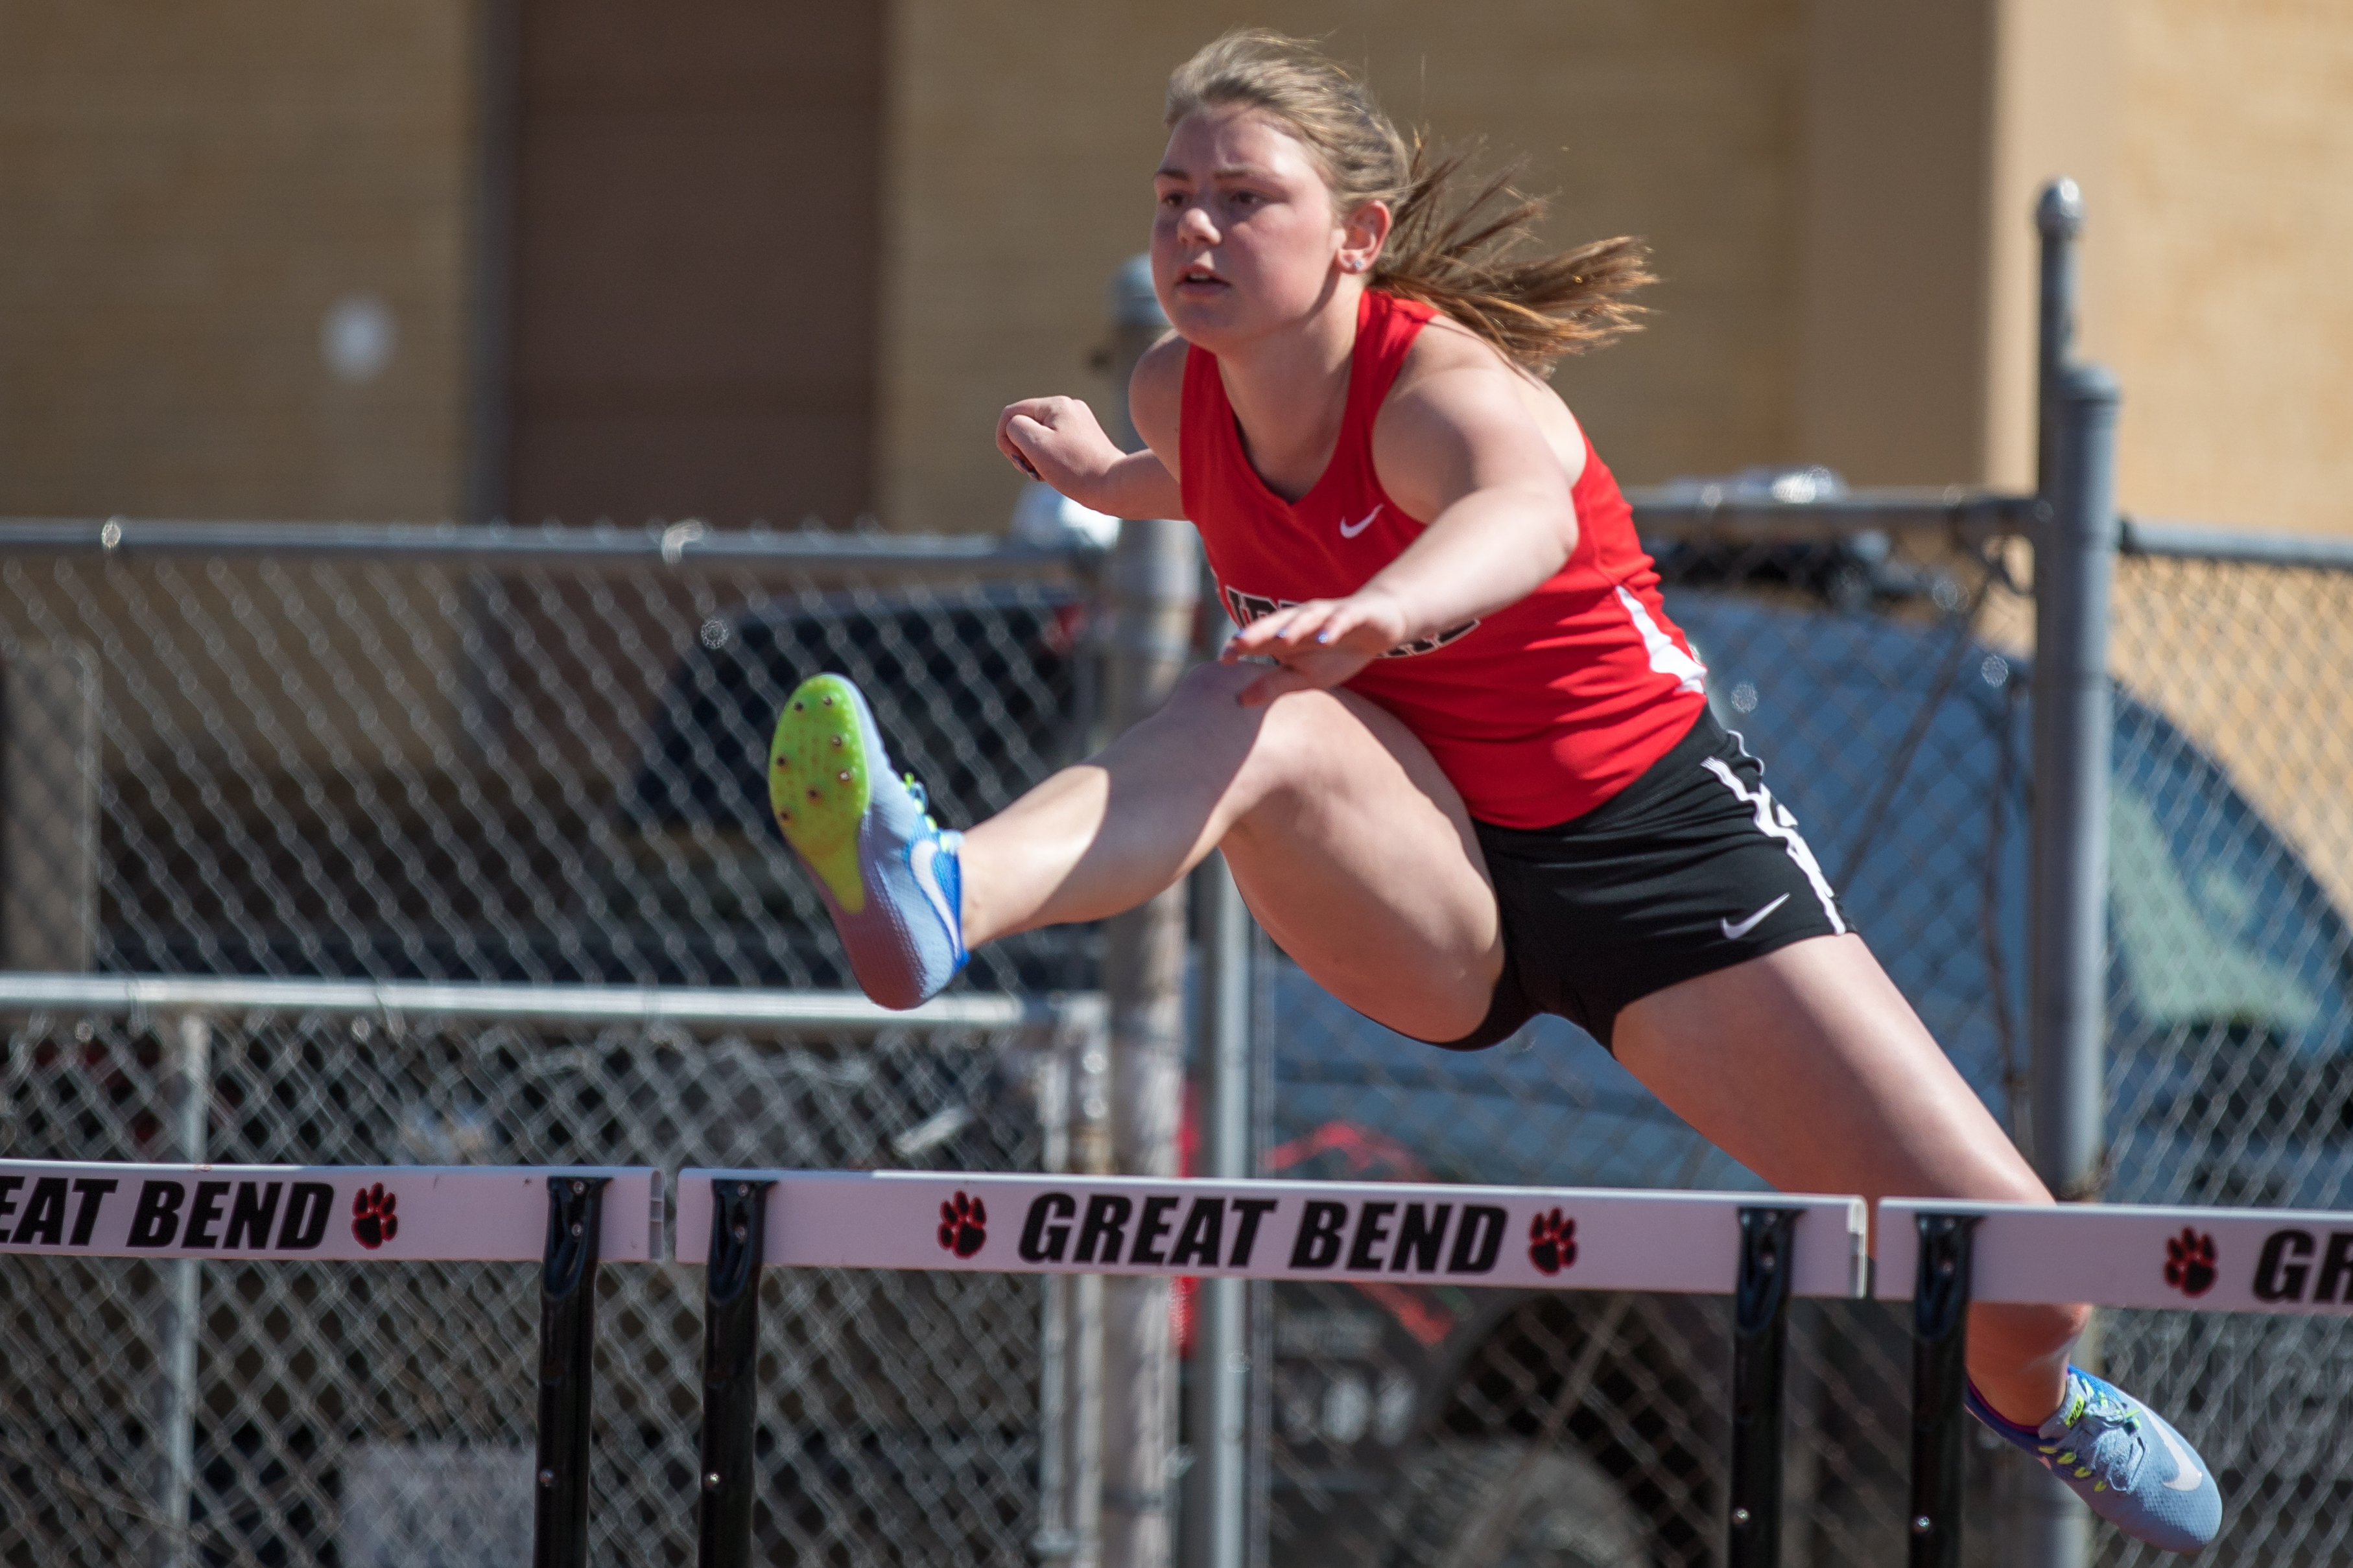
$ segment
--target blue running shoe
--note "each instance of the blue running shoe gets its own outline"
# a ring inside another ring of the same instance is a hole
[[[959,833],[941,830],[929,816],[920,784],[893,773],[870,706],[849,680],[828,673],[803,682],[778,716],[771,750],[769,777],[772,809],[788,843],[816,877],[860,986],[873,1001],[895,1010],[915,1007],[943,990],[968,958],[961,933]]]
[[[1990,1408],[1971,1384],[1965,1398],[1970,1414],[2055,1473],[2101,1517],[2140,1541],[2177,1552],[2195,1552],[2211,1542],[2220,1528],[2221,1507],[2217,1485],[2204,1462],[2168,1424],[2138,1398],[2070,1365],[2065,1400],[2039,1430],[2013,1424]]]

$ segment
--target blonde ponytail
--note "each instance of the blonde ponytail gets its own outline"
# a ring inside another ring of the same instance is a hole
[[[1514,189],[1509,169],[1461,198],[1468,155],[1433,152],[1418,133],[1409,143],[1375,103],[1365,85],[1307,42],[1264,29],[1237,27],[1203,48],[1171,75],[1164,119],[1170,128],[1189,114],[1215,105],[1243,105],[1273,116],[1317,154],[1340,213],[1379,200],[1392,211],[1392,231],[1369,276],[1370,287],[1437,308],[1521,366],[1543,374],[1559,359],[1638,328],[1642,309],[1626,297],[1651,280],[1642,242],[1623,236],[1551,254],[1526,254],[1545,204]]]

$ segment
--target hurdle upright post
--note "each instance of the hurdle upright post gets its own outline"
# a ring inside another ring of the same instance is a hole
[[[584,1568],[587,1561],[588,1476],[593,1399],[594,1312],[605,1176],[552,1173],[547,1180],[548,1226],[543,1267],[539,1356],[538,1423],[533,1568]]]
[[[1804,1211],[1758,1206],[1740,1210],[1741,1254],[1735,1294],[1733,1432],[1727,1562],[1731,1568],[1778,1568],[1783,1508],[1786,1350],[1795,1227]]]
[[[1907,1515],[1910,1568],[1960,1568],[1963,1506],[1967,1315],[1970,1294],[1972,1244],[1978,1215],[1923,1213],[1917,1215],[1918,1258],[1914,1301],[1913,1391],[1910,1501]]]
[[[773,1183],[740,1177],[714,1178],[710,1251],[705,1271],[702,1424],[700,1446],[699,1568],[749,1568],[753,1556],[759,1301],[767,1197]]]

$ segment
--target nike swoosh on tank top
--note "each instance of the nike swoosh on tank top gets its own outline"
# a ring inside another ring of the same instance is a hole
[[[1629,505],[1588,439],[1586,466],[1572,492],[1580,534],[1568,563],[1527,597],[1478,621],[1396,649],[1367,666],[1347,686],[1394,713],[1426,745],[1478,819],[1509,828],[1546,828],[1585,814],[1623,789],[1683,737],[1704,706],[1704,670],[1662,606],[1654,565],[1637,542]],[[1375,472],[1371,441],[1375,418],[1421,327],[1437,313],[1429,306],[1366,289],[1360,310],[1342,433],[1327,468],[1296,504],[1273,494],[1250,463],[1213,355],[1191,346],[1184,372],[1180,453],[1184,510],[1198,529],[1228,611],[1241,625],[1284,605],[1351,594],[1403,551],[1425,527],[1387,495]]]

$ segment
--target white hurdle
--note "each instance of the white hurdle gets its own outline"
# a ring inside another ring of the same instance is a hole
[[[1767,1568],[1778,1560],[1787,1305],[1797,1296],[1913,1302],[1915,1345],[1910,1563],[1914,1568],[1958,1568],[1967,1306],[1973,1300],[2353,1316],[2353,1214],[2126,1205],[2033,1205],[1897,1198],[1881,1203],[1877,1277],[1865,1262],[1865,1205],[1861,1197],[1369,1183],[1166,1180],[993,1173],[685,1169],[679,1175],[676,1261],[706,1267],[699,1558],[702,1568],[744,1568],[752,1562],[759,1269],[775,1267],[1442,1283],[1520,1289],[1730,1294],[1735,1301],[1729,1565]],[[535,1261],[543,1267],[534,1568],[585,1565],[596,1270],[601,1263],[664,1260],[664,1176],[649,1168],[325,1167],[0,1162],[0,1254],[235,1261]]]
[[[2353,1313],[2353,1215],[2303,1211],[2105,1205],[2042,1205],[1892,1198],[1881,1201],[1876,1300],[1913,1301],[1915,1340],[1909,1568],[1959,1568],[1961,1532],[1961,1485],[1967,1306],[1973,1300],[2027,1303],[2063,1302],[2172,1310],[2306,1313]]]
[[[2269,1209],[2224,1209],[2115,1205],[1957,1204],[1947,1200],[1889,1199],[1881,1204],[1883,1229],[1876,1295],[1881,1300],[1912,1300],[1916,1288],[1919,1215],[1931,1213],[1976,1218],[1969,1299],[2002,1302],[2073,1301],[2126,1308],[2273,1313],[2353,1313],[2353,1214]]]
[[[663,1175],[647,1168],[330,1167],[0,1161],[0,1254],[239,1262],[533,1261],[542,1267],[533,1568],[582,1568],[586,1564],[596,1273],[602,1262],[655,1263],[663,1258]]]
[[[1775,1561],[1780,1531],[1782,1388],[1788,1301],[1795,1295],[1854,1299],[1863,1294],[1865,1211],[1860,1197],[1265,1181],[1210,1182],[1016,1174],[687,1169],[678,1185],[678,1261],[707,1265],[701,1568],[748,1568],[751,1542],[758,1271],[763,1266],[1042,1273],[1104,1273],[1304,1280],[1411,1280],[1546,1289],[1609,1289],[1734,1295],[1736,1310],[1731,1564],[1762,1568]]]

